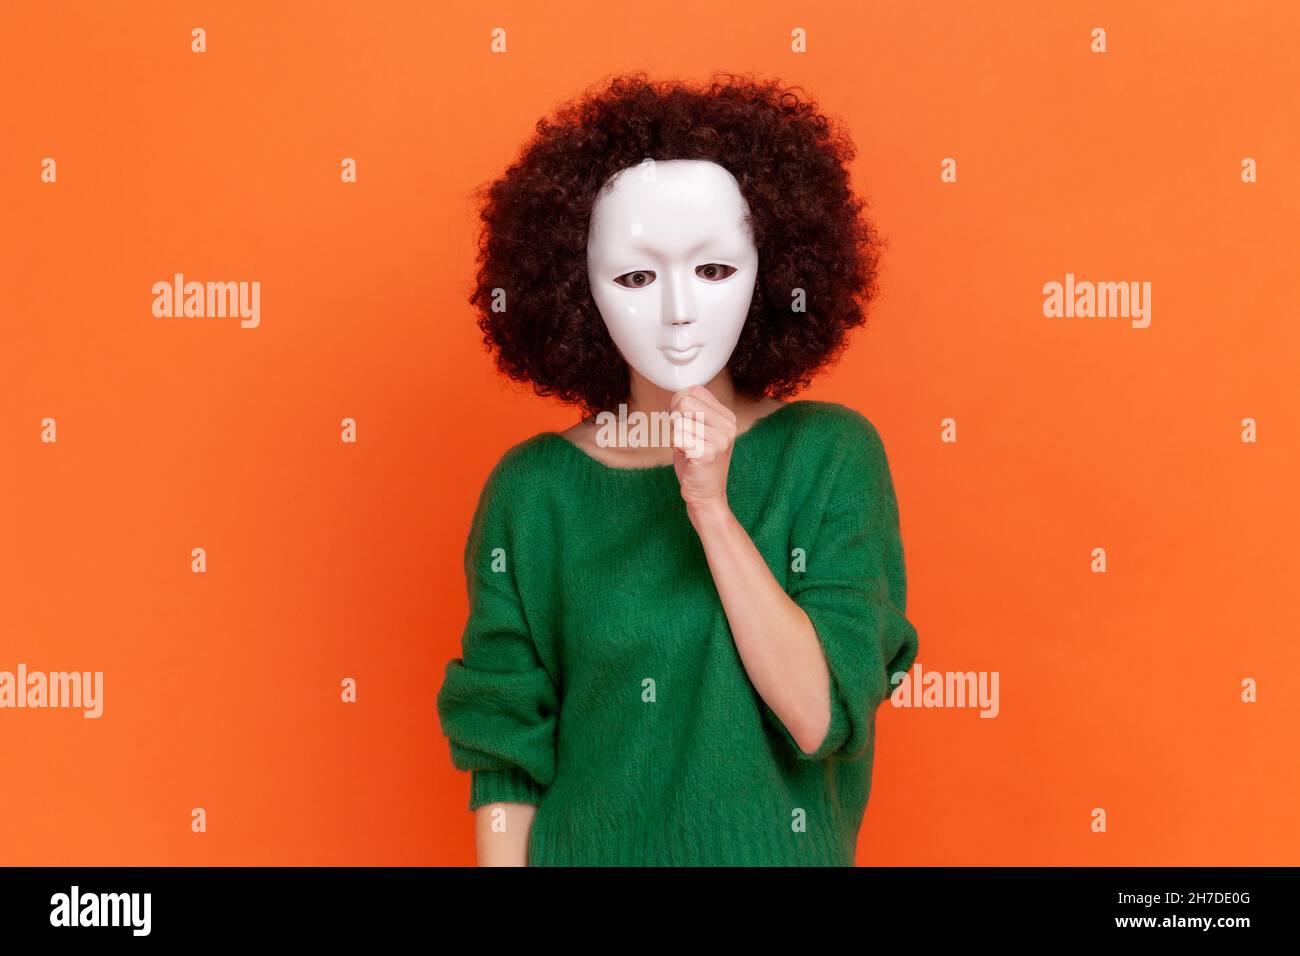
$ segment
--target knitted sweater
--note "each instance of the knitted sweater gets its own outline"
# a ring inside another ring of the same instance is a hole
[[[786,592],[807,613],[824,650],[831,676],[831,725],[818,750],[806,754],[748,680],[672,464],[626,469],[605,465],[556,432],[541,433],[509,449],[491,473],[479,499],[464,556],[470,603],[461,656],[448,662],[436,705],[455,767],[471,772],[469,809],[499,801],[537,804],[528,845],[528,865],[826,865],[851,866],[870,790],[877,706],[890,695],[892,674],[910,669],[918,649],[917,633],[906,617],[906,580],[897,504],[882,440],[867,418],[839,404],[803,400],[787,403],[740,434],[734,442],[728,480],[729,505]]]

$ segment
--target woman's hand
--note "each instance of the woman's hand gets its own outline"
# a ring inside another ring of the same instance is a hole
[[[782,723],[805,756],[815,753],[825,741],[832,722],[830,668],[821,643],[808,614],[785,592],[744,527],[731,511],[727,496],[728,469],[737,432],[736,416],[701,385],[673,394],[669,410],[683,413],[673,418],[674,465],[690,520],[698,535],[742,664],[755,689]]]
[[[728,511],[727,492],[728,471],[737,430],[737,417],[702,384],[675,393],[669,404],[669,411],[679,413],[673,417],[672,442],[674,449],[674,466],[680,484],[682,496],[692,517],[699,511]]]

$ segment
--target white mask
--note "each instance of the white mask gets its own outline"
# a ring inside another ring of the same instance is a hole
[[[733,175],[722,166],[706,160],[647,161],[611,176],[612,186],[601,191],[593,207],[587,246],[588,279],[592,295],[616,347],[630,366],[655,385],[673,392],[711,381],[729,362],[748,313],[757,274],[757,251],[746,219],[750,210]]]

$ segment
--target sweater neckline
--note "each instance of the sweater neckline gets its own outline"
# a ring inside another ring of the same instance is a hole
[[[565,446],[599,473],[633,477],[641,475],[655,475],[667,473],[674,469],[674,463],[628,467],[613,466],[599,460],[557,431],[546,431],[541,436]],[[744,431],[738,434],[733,443],[733,456],[743,447],[751,436],[760,431],[771,421],[780,417],[789,409],[795,406],[805,404],[808,400],[798,399],[786,403],[756,420]]]

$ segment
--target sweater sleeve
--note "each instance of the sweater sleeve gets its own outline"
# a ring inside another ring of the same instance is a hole
[[[469,810],[494,801],[539,804],[554,775],[558,697],[555,684],[540,658],[520,598],[515,571],[520,556],[499,475],[494,474],[487,483],[473,519],[465,553],[465,571],[470,609],[462,637],[462,656],[449,661],[436,703],[442,729],[448,739],[454,767],[471,772]]]
[[[794,574],[788,593],[809,617],[824,652],[830,676],[830,725],[825,739],[813,753],[804,752],[765,701],[762,708],[800,760],[820,760],[833,757],[856,760],[873,745],[875,711],[890,693],[892,675],[911,669],[919,647],[917,632],[906,616],[906,576],[897,502],[884,446],[873,426],[865,423],[866,433],[856,444],[860,452],[846,462],[807,555],[806,571]]]

